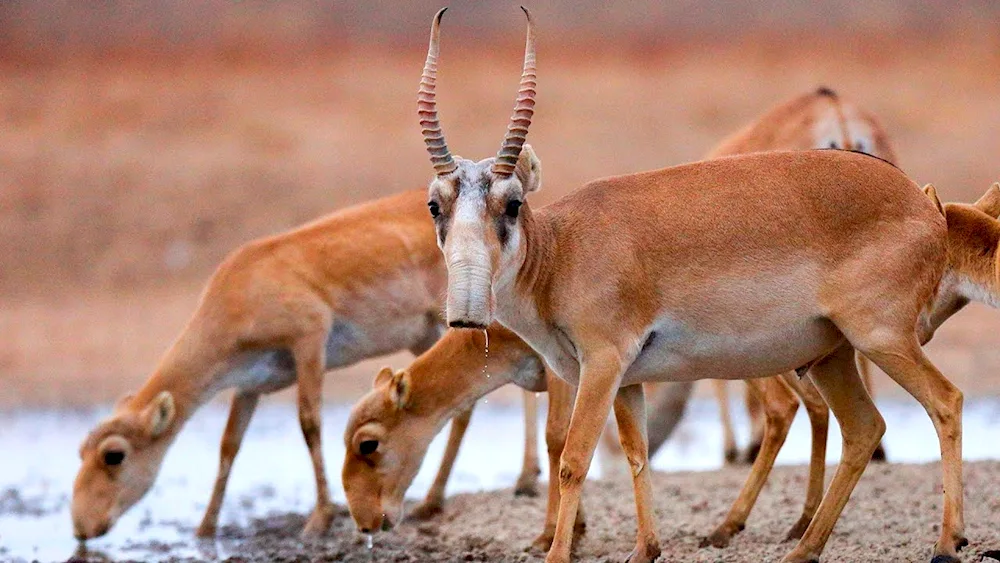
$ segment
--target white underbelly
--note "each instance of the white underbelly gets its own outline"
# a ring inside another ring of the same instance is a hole
[[[378,329],[351,322],[337,321],[331,326],[325,346],[326,370],[345,367],[369,358],[406,350],[433,335],[437,329],[425,314],[383,322]],[[297,378],[293,356],[289,350],[267,349],[246,352],[232,359],[224,369],[224,374],[219,378],[216,392],[229,388],[235,388],[241,392],[266,394],[278,391],[294,384]]]
[[[703,332],[661,323],[653,328],[652,338],[624,374],[623,385],[655,381],[689,381],[708,378],[723,379],[742,379],[774,375],[806,365],[828,353],[842,341],[843,337],[833,324],[825,319],[814,319],[780,325],[762,323],[750,330],[739,332]]]

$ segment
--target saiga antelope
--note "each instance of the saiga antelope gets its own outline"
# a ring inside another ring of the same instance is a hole
[[[213,275],[191,320],[150,377],[135,395],[121,399],[110,417],[95,427],[80,448],[82,463],[73,488],[72,515],[75,535],[82,540],[102,535],[151,488],[167,450],[189,417],[205,402],[228,387],[236,388],[221,445],[219,469],[212,496],[197,532],[200,537],[214,535],[230,470],[261,394],[267,394],[298,383],[299,419],[312,462],[317,486],[317,504],[302,534],[315,537],[327,530],[334,513],[321,452],[321,382],[325,371],[391,352],[410,349],[416,356],[430,348],[444,330],[440,313],[447,276],[432,225],[426,220],[425,191],[416,190],[346,209],[289,232],[247,244],[229,256]],[[533,491],[538,474],[536,404],[534,394],[526,393],[526,454],[518,491]],[[451,467],[445,463],[437,479],[442,489]],[[469,412],[458,416],[467,422]]]
[[[492,353],[488,361],[492,381],[470,376],[466,371],[482,369],[484,345],[469,345],[470,336],[451,330],[433,348],[418,358],[411,367],[395,373],[399,385],[418,386],[404,406],[386,400],[385,377],[377,377],[375,389],[357,402],[344,434],[347,451],[342,475],[351,508],[361,529],[378,529],[366,519],[374,514],[395,514],[425,454],[431,438],[451,416],[456,404],[471,404],[484,394],[509,380],[524,386],[520,365],[541,365],[540,359],[532,363],[533,350],[497,324],[490,327]],[[822,497],[828,412],[826,405],[807,379],[801,383],[794,373],[746,381],[767,403],[757,409],[763,437],[763,418],[766,411],[770,434],[781,437],[770,441],[768,451],[774,454],[764,456],[725,520],[704,542],[722,548],[743,526],[797,410],[798,402],[794,394],[802,394],[814,429],[813,452],[807,499],[802,515],[787,535],[796,540],[805,530]],[[844,130],[855,136],[852,146],[892,155],[883,132],[874,119],[825,88],[802,95],[772,111],[724,143],[731,150],[763,151],[770,143],[795,148],[831,138],[844,142],[833,134]],[[646,385],[654,397],[649,406],[649,449],[651,457],[677,424],[690,394],[691,382]],[[444,481],[437,479],[424,502],[409,513],[419,520],[439,512],[444,498]],[[468,418],[457,417],[451,427],[444,464],[450,466],[466,429]],[[558,498],[558,487],[551,487],[545,532],[533,544],[547,549],[551,541]],[[560,427],[546,431],[552,474],[557,474],[561,442]],[[623,455],[611,425],[601,439],[605,455]],[[438,398],[436,389],[445,384],[425,382],[423,377],[451,381],[452,396]],[[380,456],[366,456],[358,446],[363,442],[379,451]],[[563,406],[552,402],[549,424],[552,412],[562,412]],[[542,381],[540,373],[532,375],[531,381]],[[840,122],[844,115],[851,120],[846,126]]]
[[[454,418],[449,438],[449,451],[456,451],[465,429],[456,413],[468,412],[479,398],[510,382],[532,392],[548,391],[549,403],[545,432],[550,471],[557,475],[575,391],[571,386],[550,374],[539,356],[515,334],[495,322],[488,328],[490,355],[484,359],[485,331],[450,330],[427,352],[417,357],[408,368],[394,372],[389,368],[382,369],[375,378],[372,391],[361,398],[352,409],[344,434],[346,451],[342,473],[342,480],[351,513],[359,530],[364,534],[387,529],[402,519],[404,496],[418,471],[431,441],[449,419]],[[559,488],[550,485],[544,529],[531,545],[546,551],[552,542],[559,499]],[[437,514],[442,506],[429,497],[410,514],[418,519]],[[583,511],[577,513],[576,532],[583,531]],[[444,461],[449,464],[455,460],[452,456]]]
[[[433,32],[419,98],[424,137],[436,175],[428,189],[429,207],[448,270],[446,314],[449,327],[482,329],[497,319],[537,350],[556,375],[578,388],[559,471],[560,501],[555,537],[546,561],[568,561],[581,488],[605,421],[613,406],[622,442],[632,468],[638,520],[637,542],[629,561],[653,561],[660,551],[652,517],[643,382],[693,380],[708,376],[743,380],[798,369],[808,374],[836,416],[843,435],[843,457],[812,522],[784,562],[816,561],[886,427],[856,371],[855,349],[863,353],[926,407],[938,433],[943,458],[944,512],[934,561],[956,561],[957,549],[965,544],[961,466],[961,393],[924,356],[914,329],[930,303],[947,266],[946,223],[940,212],[900,170],[878,158],[846,151],[770,152],[724,158],[595,181],[535,213],[524,198],[538,187],[538,159],[525,140],[535,105],[535,59],[531,17],[519,96],[498,156],[476,162],[451,156],[438,122],[434,92],[438,51]]]
[[[803,150],[813,148],[844,148],[868,153],[896,164],[896,154],[883,127],[875,115],[828,88],[822,87],[793,98],[769,110],[754,121],[725,139],[707,153],[706,159],[771,150]],[[760,450],[764,434],[765,407],[760,396],[777,395],[766,411],[772,414],[771,422],[780,426],[771,430],[785,436],[797,410],[791,390],[798,395],[807,394],[804,403],[813,425],[813,436],[822,438],[825,444],[816,444],[819,475],[811,476],[818,488],[806,504],[816,508],[822,489],[828,414],[825,404],[806,381],[807,388],[771,389],[776,386],[788,387],[779,381],[764,378],[747,381],[746,403],[750,416],[752,435],[744,456],[739,455],[732,425],[726,380],[711,380],[713,391],[720,410],[724,444],[723,455],[728,464],[741,459],[749,464],[755,461]],[[646,393],[656,393],[657,399],[665,397],[669,402],[654,400],[649,404],[648,428],[649,454],[652,458],[669,436],[683,414],[687,398],[675,393],[663,393],[652,389],[659,385],[649,384]],[[600,441],[602,468],[605,472],[615,472],[627,466],[611,421]],[[870,394],[873,389],[867,362],[859,357],[861,373]],[[787,536],[796,540],[809,522],[805,515]],[[737,530],[744,522],[735,514],[729,526]],[[720,548],[727,539],[715,533],[712,543]],[[884,447],[880,444],[872,458],[885,459]]]
[[[888,135],[875,115],[830,89],[822,87],[812,92],[796,97],[768,111],[754,122],[726,139],[706,154],[707,159],[746,153],[776,150],[801,150],[817,148],[847,149],[867,153],[897,165],[897,155],[890,142]],[[750,443],[742,460],[752,464],[759,452],[764,431],[763,406],[759,398],[763,391],[748,384],[745,399],[750,417],[752,431]],[[726,380],[711,380],[722,418],[724,443],[724,456],[727,462],[736,462],[738,455],[730,414]],[[869,362],[859,355],[858,359],[860,372],[870,394],[874,396]],[[885,460],[884,446],[880,443],[872,458],[878,460]],[[657,447],[651,434],[650,445],[651,456]],[[657,421],[651,419],[651,426]]]

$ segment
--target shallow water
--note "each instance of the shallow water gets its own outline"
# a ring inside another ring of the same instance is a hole
[[[24,411],[0,414],[0,451],[5,456],[0,466],[0,560],[65,560],[77,551],[69,516],[69,494],[79,462],[77,453],[80,440],[108,410],[98,409],[85,412]],[[195,415],[167,456],[156,485],[142,501],[124,515],[109,534],[87,545],[113,559],[155,560],[178,557],[220,559],[236,552],[234,541],[196,542],[192,536],[207,502],[216,473],[218,443],[227,415],[224,405],[212,404]],[[292,404],[262,404],[248,430],[246,441],[234,466],[219,524],[246,525],[251,519],[273,513],[297,512],[306,515],[313,507],[314,489],[311,467]],[[511,487],[519,474],[523,444],[520,408],[490,403],[476,410],[448,488],[448,494]],[[721,432],[714,402],[695,398],[672,440],[652,459],[655,470],[708,470],[722,464]],[[896,400],[878,403],[888,427],[884,443],[893,462],[924,462],[939,459],[938,446],[932,425],[916,402]],[[1000,459],[1000,449],[991,440],[1000,433],[1000,402],[996,399],[968,399],[964,416],[964,455],[966,459]],[[336,503],[345,502],[338,482],[343,456],[342,433],[350,407],[333,405],[324,410],[324,451]],[[777,462],[798,465],[808,460],[809,429],[805,414],[798,416]],[[444,448],[445,432],[432,443],[428,456],[408,495],[417,499],[430,487]],[[835,428],[830,436],[828,460],[835,463],[840,453],[840,438]],[[746,436],[747,422],[741,408],[735,408],[738,436]]]

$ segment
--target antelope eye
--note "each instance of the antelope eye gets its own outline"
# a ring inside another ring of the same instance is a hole
[[[125,457],[125,451],[111,450],[104,453],[103,458],[104,463],[109,466],[115,466],[120,465],[123,461]]]
[[[519,214],[519,210],[523,202],[518,200],[512,200],[507,203],[505,210],[505,215],[512,218],[517,218]]]
[[[428,203],[429,211],[433,218],[436,218],[440,216],[440,208],[437,202],[432,201]]]
[[[829,144],[829,148],[833,149],[837,149],[838,147],[838,143],[837,145],[836,141],[830,141]]]
[[[378,448],[379,442],[376,440],[366,440],[361,442],[359,447],[361,455],[369,455],[375,452]]]

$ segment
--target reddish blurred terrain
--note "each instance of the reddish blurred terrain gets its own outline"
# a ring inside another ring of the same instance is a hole
[[[0,233],[0,405],[33,404],[71,405],[109,400],[143,381],[193,310],[201,285],[224,256],[245,241],[285,229],[344,206],[426,184],[431,175],[415,116],[415,93],[434,4],[427,3],[179,2],[156,3],[7,2],[0,4]],[[538,109],[529,139],[542,159],[546,180],[533,205],[549,202],[596,177],[671,165],[696,159],[722,138],[774,104],[823,84],[875,111],[895,141],[903,168],[918,182],[934,182],[944,200],[973,200],[1000,176],[1000,12],[996,3],[898,2],[891,10],[842,2],[775,2],[766,10],[725,2],[699,8],[640,1],[624,13],[597,2],[559,1],[535,10],[540,29]],[[452,151],[472,157],[490,156],[498,147],[514,98],[522,54],[523,22],[514,5],[456,3],[445,19],[439,95],[443,124]],[[1000,313],[974,307],[955,318],[929,347],[943,371],[970,394],[1000,393]],[[383,359],[329,376],[329,394],[348,401],[361,393]],[[398,366],[409,360],[402,354],[389,360]],[[881,390],[900,392],[885,381]]]

